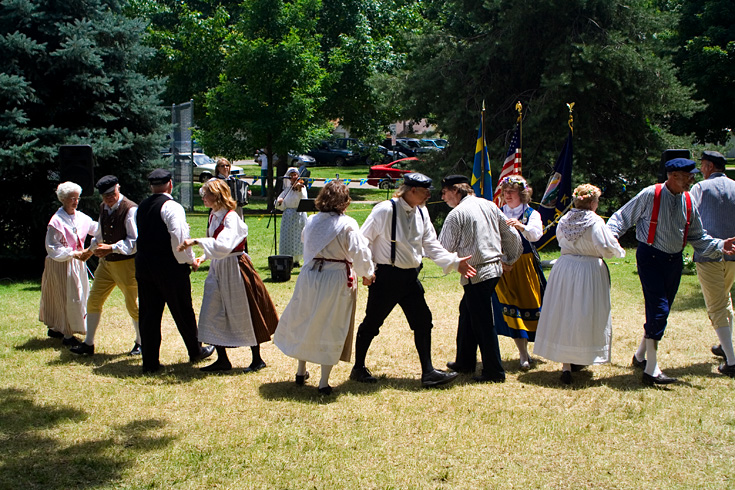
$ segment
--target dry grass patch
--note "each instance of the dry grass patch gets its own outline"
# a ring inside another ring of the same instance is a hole
[[[642,335],[643,305],[632,250],[628,258],[611,262],[614,339],[612,364],[579,372],[570,388],[560,384],[558,364],[540,361],[531,372],[521,373],[513,340],[500,340],[508,378],[506,384],[476,385],[466,374],[445,389],[420,389],[420,369],[411,334],[399,309],[390,316],[368,353],[367,363],[380,382],[371,386],[349,381],[350,364],[340,363],[331,374],[336,396],[317,396],[318,366],[309,365],[312,377],[304,388],[294,385],[295,361],[282,355],[271,343],[262,348],[268,368],[254,374],[240,374],[250,361],[249,349],[231,349],[231,360],[238,369],[230,374],[208,376],[191,367],[170,315],[165,315],[161,359],[166,367],[160,376],[140,376],[140,359],[126,356],[134,338],[121,295],[116,290],[106,305],[98,337],[97,353],[92,358],[78,358],[44,335],[46,330],[37,320],[39,283],[6,283],[0,286],[5,312],[0,323],[0,488],[145,488],[149,489],[376,488],[607,488],[616,489],[639,488],[734,488],[735,424],[732,396],[735,380],[716,375],[717,360],[708,352],[715,336],[708,321],[695,276],[685,276],[660,353],[660,364],[668,374],[682,377],[683,383],[667,389],[645,389],[629,361]],[[433,354],[437,368],[454,358],[457,308],[462,292],[456,275],[445,276],[429,262],[421,274],[434,317]],[[251,224],[251,250],[264,278],[269,233],[257,221]],[[287,283],[267,283],[280,312],[286,306],[296,278]],[[195,308],[198,313],[205,273],[192,274]],[[365,308],[366,290],[359,290],[358,322]]]

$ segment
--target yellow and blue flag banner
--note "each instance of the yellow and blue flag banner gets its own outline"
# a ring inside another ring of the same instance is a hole
[[[482,120],[478,131],[471,184],[476,196],[491,200],[493,199],[492,175],[489,162],[489,155],[484,134],[484,122]]]
[[[545,234],[535,244],[537,249],[541,249],[556,238],[556,224],[571,206],[572,202],[572,166],[573,156],[572,131],[570,131],[555,165],[553,173],[549,180],[538,210],[541,216]]]

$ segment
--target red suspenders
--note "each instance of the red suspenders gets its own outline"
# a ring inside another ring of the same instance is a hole
[[[660,208],[662,184],[656,184],[653,207],[649,228],[649,232],[647,240],[647,245],[653,245],[656,231],[658,217]],[[690,227],[692,207],[690,194],[685,191],[684,193],[686,204],[686,223],[684,231],[683,243],[682,248],[686,246],[689,228]]]

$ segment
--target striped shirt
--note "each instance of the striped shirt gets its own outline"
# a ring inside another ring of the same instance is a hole
[[[660,195],[661,200],[657,225],[653,247],[663,252],[671,254],[680,253],[683,249],[683,238],[686,225],[686,205],[683,193],[674,196],[664,184]],[[650,221],[652,214],[655,191],[655,186],[653,185],[644,189],[620,209],[608,220],[607,225],[615,237],[619,239],[631,226],[636,226],[636,239],[642,243],[647,243]],[[720,239],[713,238],[707,234],[702,225],[701,218],[696,206],[692,203],[691,221],[688,233],[688,241],[696,252],[704,256],[716,259],[721,258],[724,242]]]
[[[513,264],[522,255],[523,247],[518,231],[506,224],[506,219],[498,207],[491,201],[473,196],[466,196],[447,216],[438,240],[447,250],[458,253],[461,257],[472,255],[468,262],[477,270],[477,275],[469,280],[464,277],[460,278],[461,284],[476,283],[500,276],[502,272],[501,260],[508,264]]]
[[[700,214],[703,226],[707,233],[716,238],[726,239],[735,236],[735,187],[735,181],[729,178],[724,173],[715,172],[707,179],[695,184],[692,188],[691,194]],[[714,260],[694,253],[694,262],[708,262]],[[735,261],[735,255],[724,255],[724,261]]]

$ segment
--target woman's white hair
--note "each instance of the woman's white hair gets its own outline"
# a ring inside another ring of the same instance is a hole
[[[83,190],[79,185],[73,182],[67,181],[59,184],[56,190],[57,197],[59,201],[63,203],[64,200],[71,194],[77,192],[80,196]]]

